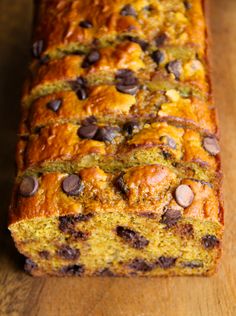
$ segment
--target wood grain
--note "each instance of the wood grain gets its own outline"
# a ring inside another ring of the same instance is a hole
[[[27,61],[31,23],[31,0],[0,0],[0,72],[1,76],[0,85],[1,100],[0,115],[0,194],[1,203],[0,228],[0,315],[45,316],[68,316],[72,315],[87,316],[183,316],[231,316],[236,315],[236,249],[235,242],[236,212],[235,208],[236,200],[236,66],[236,0],[209,0],[210,8],[210,24],[213,35],[212,59],[213,71],[214,93],[219,112],[222,137],[222,153],[225,178],[224,185],[225,190],[226,226],[224,242],[224,252],[222,262],[218,274],[210,278],[197,278],[121,279],[104,279],[90,278],[85,279],[67,278],[63,279],[49,278],[32,278],[22,273],[22,260],[15,250],[6,227],[7,209],[14,172],[14,153],[16,129],[19,116],[19,96]]]

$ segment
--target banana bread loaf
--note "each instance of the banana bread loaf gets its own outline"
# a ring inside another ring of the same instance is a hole
[[[223,228],[223,209],[221,189],[222,178],[220,160],[219,134],[216,111],[212,99],[207,57],[206,34],[203,0],[113,0],[84,1],[78,0],[37,0],[35,4],[35,16],[32,49],[32,60],[29,67],[29,74],[24,86],[21,107],[22,114],[20,123],[16,158],[17,172],[10,208],[9,227],[17,248],[26,257],[25,270],[33,275],[118,276],[209,275],[215,271],[220,257]]]

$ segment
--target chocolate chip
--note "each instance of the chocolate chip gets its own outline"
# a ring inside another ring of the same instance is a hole
[[[19,193],[24,197],[32,197],[37,191],[39,186],[37,178],[32,176],[25,176],[22,180],[19,189]]]
[[[150,263],[145,260],[140,258],[138,258],[134,259],[129,265],[129,268],[136,271],[147,272],[153,270],[154,267],[155,269],[155,264]]]
[[[49,259],[50,255],[49,251],[43,250],[45,251],[40,251],[39,254],[40,257],[47,260]]]
[[[188,268],[194,269],[195,268],[202,268],[203,266],[203,262],[194,260],[195,261],[192,261],[182,262],[182,266]]]
[[[92,28],[93,26],[93,25],[90,21],[86,20],[84,20],[80,22],[79,25],[80,27],[85,28]]]
[[[176,229],[177,233],[181,235],[181,237],[188,237],[186,238],[193,237],[194,235],[194,229],[192,224],[188,223],[184,223],[182,224],[178,224],[178,227]]]
[[[129,4],[126,5],[121,9],[120,14],[122,16],[132,16],[136,17],[137,14],[133,7]]]
[[[147,50],[149,46],[148,42],[145,41],[137,37],[130,36],[126,36],[125,38],[130,41],[135,43],[139,44],[142,50],[145,51]]]
[[[82,240],[84,241],[88,239],[89,235],[89,233],[78,230],[73,229],[73,230],[70,231],[71,238],[72,236],[74,240]]]
[[[167,35],[164,33],[159,34],[155,39],[155,42],[157,46],[162,46],[165,42],[167,39]]]
[[[214,247],[218,247],[220,242],[219,243],[219,239],[214,235],[204,235],[206,236],[202,237],[202,241],[201,239],[203,246],[207,249],[213,249]]]
[[[161,135],[160,140],[170,147],[170,148],[175,149],[176,149],[177,145],[176,147],[176,143],[174,139],[169,136],[165,135],[166,136],[162,136]]]
[[[139,88],[138,85],[129,85],[117,84],[116,87],[118,91],[126,94],[135,95],[137,92]]]
[[[178,210],[169,209],[167,210],[166,210],[164,214],[163,214],[160,222],[164,224],[169,228],[177,224],[177,222],[181,219],[182,215],[180,211]]]
[[[38,265],[30,259],[28,257],[25,262],[24,269],[26,272],[30,273],[34,270],[38,268]]]
[[[80,251],[79,249],[71,248],[71,247],[67,245],[63,245],[56,251],[58,252],[56,252],[58,256],[66,260],[73,260],[78,259],[80,255]]]
[[[84,86],[83,87],[87,86],[87,81],[84,77],[80,76],[79,78],[78,76],[75,82],[80,86]]]
[[[134,72],[132,70],[128,69],[119,69],[116,73],[116,79],[121,79],[134,76]]]
[[[81,276],[84,272],[85,270],[84,265],[80,265],[78,264],[76,265],[70,265],[63,267],[60,271],[61,274],[72,276]]]
[[[47,103],[47,108],[53,111],[53,112],[57,112],[62,104],[62,100],[60,99],[56,99],[58,100],[54,100]]]
[[[175,265],[175,263],[177,259],[178,258],[170,257],[160,256],[157,262],[157,263],[160,267],[161,268],[165,269],[170,268]]]
[[[124,181],[124,173],[121,173],[117,178],[115,182],[115,184],[119,191],[123,193],[123,194],[127,194],[128,192],[128,190]]]
[[[203,140],[203,145],[204,149],[210,153],[210,154],[214,156],[218,154],[219,154],[220,150],[220,149],[217,139],[214,137],[205,137]]]
[[[94,64],[95,63],[100,59],[100,54],[98,50],[93,50],[89,53],[88,53],[84,60],[82,64],[82,68],[87,68]]]
[[[181,206],[185,208],[191,205],[193,201],[194,197],[194,194],[191,188],[187,185],[186,185],[183,184],[178,186],[175,192],[175,198],[177,203]]]
[[[78,136],[83,139],[93,139],[93,138],[97,132],[98,130],[98,126],[93,124],[92,124],[85,126],[81,126],[78,130]]]
[[[120,226],[117,226],[116,231],[117,235],[120,237],[132,247],[136,249],[142,249],[148,246],[149,242],[145,237],[139,234],[139,233],[132,230],[131,229]]]
[[[95,116],[92,115],[88,117],[81,122],[82,125],[85,126],[93,124],[97,122],[97,120]]]
[[[113,272],[108,268],[104,268],[104,269],[96,271],[94,274],[94,275],[98,276],[107,277],[111,277],[115,276]]]
[[[192,8],[192,4],[188,1],[184,1],[184,5],[187,10],[188,10]]]
[[[116,137],[117,133],[115,128],[110,127],[106,126],[107,127],[102,127],[98,128],[97,132],[93,139],[99,141],[108,142],[112,142],[115,137]]]
[[[76,94],[79,100],[84,100],[88,98],[88,96],[87,89],[85,87],[81,87],[77,89]]]
[[[43,51],[44,44],[43,40],[39,40],[35,42],[34,42],[32,46],[32,53],[33,57],[37,58],[41,58],[40,57]]]
[[[74,216],[74,221],[77,222],[83,222],[83,221],[85,222],[91,219],[94,215],[93,213],[88,213],[86,214],[79,214]]]
[[[132,121],[125,123],[123,126],[123,130],[125,131],[130,135],[132,135],[135,128],[137,128],[139,125],[140,124],[136,121]]]
[[[175,78],[175,79],[179,80],[180,76],[182,72],[182,65],[181,61],[177,60],[176,60],[169,62],[166,66],[167,71],[170,73],[174,74]]]
[[[165,58],[164,53],[159,50],[157,50],[153,52],[151,56],[155,63],[159,65],[160,63],[164,61]]]
[[[67,233],[71,233],[71,231],[74,231],[74,227],[77,222],[85,222],[91,219],[94,215],[92,213],[88,213],[86,214],[70,215],[60,216],[59,219],[59,228],[62,232]]]
[[[76,196],[80,195],[84,188],[84,186],[79,176],[75,174],[72,174],[64,179],[62,183],[62,189],[64,192],[65,193],[70,196]]]

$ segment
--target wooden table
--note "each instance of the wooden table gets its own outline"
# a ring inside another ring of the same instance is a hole
[[[22,260],[15,250],[6,227],[7,219],[7,210],[14,173],[14,151],[17,123],[19,119],[19,97],[28,58],[27,54],[29,45],[31,12],[31,0],[0,0],[0,72],[1,76],[0,137],[0,198],[1,202],[0,225],[0,315],[46,316],[50,315],[63,316],[71,315],[86,316],[185,316],[229,316],[236,315],[236,197],[236,0],[210,0],[211,18],[210,24],[213,32],[213,77],[216,101],[220,115],[222,138],[222,151],[225,179],[224,190],[225,188],[226,224],[223,259],[218,274],[210,278],[190,278],[192,277],[147,279],[71,278],[60,279],[54,278],[33,278],[26,275],[22,270]]]

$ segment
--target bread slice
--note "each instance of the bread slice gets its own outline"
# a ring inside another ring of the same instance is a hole
[[[208,275],[214,272],[220,253],[220,243],[222,232],[222,209],[218,190],[209,183],[202,181],[181,177],[171,169],[161,165],[147,165],[130,168],[121,173],[115,174],[106,173],[97,167],[82,169],[78,174],[56,173],[47,173],[32,177],[24,177],[21,182],[17,182],[11,207],[10,230],[19,250],[28,258],[26,262],[26,270],[34,275],[48,274],[53,275],[102,275],[115,276],[148,275],[152,276],[163,275]]]

